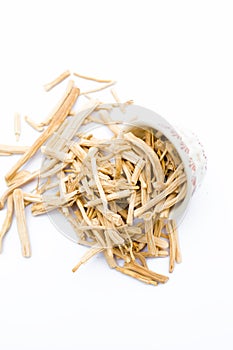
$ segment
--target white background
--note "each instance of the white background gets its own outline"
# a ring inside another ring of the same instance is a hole
[[[5,238],[0,259],[0,348],[5,350],[50,349],[162,349],[232,349],[233,310],[232,291],[232,155],[233,79],[233,14],[232,1],[183,0],[169,1],[68,1],[9,1],[0,2],[0,143],[14,143],[13,126],[13,115],[16,110],[39,121],[46,116],[60,96],[58,90],[45,94],[41,86],[68,68],[83,74],[118,80],[117,92],[122,99],[133,99],[138,104],[152,109],[173,123],[190,127],[198,134],[204,145],[209,159],[208,172],[200,190],[193,198],[186,216],[179,228],[184,262],[176,267],[167,284],[154,287],[145,285],[109,269],[102,256],[95,258],[74,274],[70,271],[86,250],[63,237],[50,222],[47,217],[33,218],[28,215],[32,254],[30,259],[22,258],[15,222]],[[4,175],[16,159],[0,157],[1,176],[0,189],[5,190]],[[25,124],[19,144],[28,144],[35,138],[36,134]],[[1,222],[6,214],[2,210],[0,217]],[[151,265],[156,269],[156,262]]]

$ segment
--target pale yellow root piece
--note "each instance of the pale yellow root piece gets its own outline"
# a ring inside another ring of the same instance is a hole
[[[108,80],[100,79],[96,78],[83,75],[79,74],[75,72],[74,71],[73,75],[86,80],[89,80],[101,83],[111,83],[112,81],[113,80]]]
[[[156,286],[158,285],[158,282],[155,281],[148,277],[142,275],[138,273],[127,269],[123,267],[117,266],[116,269],[118,271],[129,276],[139,280],[140,281],[144,283],[149,284]]]
[[[150,131],[149,130],[145,130],[145,141],[147,145],[151,146],[151,137],[152,135]]]
[[[80,260],[78,264],[72,269],[72,272],[78,271],[77,270],[81,265],[85,263],[94,256],[99,253],[103,251],[106,248],[101,247],[99,248],[90,248],[84,255]]]
[[[111,87],[109,86],[113,86],[116,82],[114,81],[112,81],[103,85],[98,88],[90,90],[84,91],[85,92],[80,92],[80,95],[88,95],[88,94],[97,92],[105,89]]]
[[[38,194],[33,194],[25,192],[23,192],[24,201],[31,203],[41,203],[42,201],[42,196]]]
[[[8,187],[9,187],[16,183],[17,182],[22,181],[26,178],[32,174],[30,172],[26,170],[21,170],[23,171],[18,172],[16,176],[9,182],[8,183]]]
[[[64,72],[56,78],[51,82],[44,85],[44,89],[47,91],[51,90],[54,87],[60,83],[68,77],[70,76],[70,71],[68,70]]]
[[[21,189],[16,189],[13,193],[14,204],[15,210],[16,219],[18,231],[19,236],[21,244],[22,254],[25,257],[29,257],[31,256],[31,252],[29,239],[27,227],[26,222],[25,209],[24,202],[23,193]]]
[[[42,132],[44,129],[44,127],[37,124],[31,119],[27,116],[25,116],[24,119],[28,124],[29,125],[35,130],[39,132]]]
[[[145,258],[149,258],[162,257],[168,257],[169,255],[168,251],[164,250],[158,250],[156,253],[156,255],[153,255],[148,252],[141,252],[141,253]]]
[[[11,226],[13,214],[13,197],[11,194],[8,198],[7,203],[7,211],[6,216],[1,229],[0,232],[0,252],[1,254],[2,246],[2,242],[3,238],[10,228]]]
[[[168,221],[166,227],[168,234],[170,247],[169,256],[170,254],[169,271],[170,273],[173,272],[175,264],[176,250],[176,242],[174,236],[174,232],[173,227],[171,221]]]
[[[29,147],[25,146],[14,146],[10,145],[0,144],[0,153],[2,153],[6,155],[20,154],[24,154],[27,150],[28,152]]]
[[[14,131],[16,139],[17,143],[18,142],[20,137],[21,131],[21,122],[19,113],[15,113],[14,118]]]
[[[44,126],[48,126],[51,122],[52,121],[55,114],[61,107],[64,102],[64,101],[70,93],[71,90],[75,85],[73,80],[69,80],[66,90],[61,100],[59,100],[55,107],[54,107],[52,111],[50,111],[49,115],[41,122],[37,125],[44,127]],[[65,125],[65,124],[66,123],[62,124]],[[70,111],[68,114],[69,115]]]
[[[39,174],[40,172],[39,170],[32,173],[29,173],[29,175],[19,179],[18,181],[14,182],[14,178],[11,179],[12,183],[8,189],[4,192],[0,199],[0,211],[4,206],[5,202],[9,195],[16,189],[30,182],[36,178]]]

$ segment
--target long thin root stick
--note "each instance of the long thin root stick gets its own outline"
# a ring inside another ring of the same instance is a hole
[[[7,211],[6,216],[1,229],[0,234],[0,251],[1,253],[2,246],[2,242],[3,238],[10,228],[12,223],[13,211],[13,197],[11,194],[8,198],[7,203]]]
[[[13,193],[14,205],[18,231],[19,236],[21,244],[22,251],[22,255],[25,257],[29,257],[31,256],[31,252],[29,239],[27,227],[26,222],[25,209],[24,204],[23,193],[21,189],[16,189]]]
[[[47,91],[51,90],[54,87],[60,83],[68,77],[70,76],[70,71],[68,70],[64,72],[56,78],[51,82],[44,85],[44,89]]]
[[[88,250],[80,260],[78,264],[72,269],[73,272],[77,271],[77,270],[81,265],[85,263],[94,256],[99,253],[103,251],[106,248],[100,247],[102,248],[92,248]]]
[[[18,142],[20,137],[21,131],[21,122],[19,113],[15,113],[14,120],[14,134],[15,132],[16,141]]]

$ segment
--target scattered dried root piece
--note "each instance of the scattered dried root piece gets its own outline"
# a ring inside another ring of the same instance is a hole
[[[44,85],[44,89],[47,91],[51,90],[54,87],[60,83],[68,77],[70,76],[70,71],[68,70],[64,72],[56,78],[51,82]]]
[[[15,113],[14,120],[14,131],[16,139],[17,143],[18,142],[21,134],[21,122],[19,113]]]
[[[62,97],[53,109],[45,119],[37,125],[44,126],[48,126],[51,122],[52,121],[54,116],[61,107],[63,105],[64,101],[70,93],[70,92],[75,85],[73,80],[70,80],[67,85],[66,91]],[[62,124],[65,125],[66,121]],[[71,111],[67,114],[69,115],[69,114]]]
[[[39,132],[40,132],[44,131],[44,127],[37,124],[31,119],[27,116],[25,116],[24,119],[33,129]]]
[[[83,92],[80,92],[80,95],[89,95],[87,94],[98,92],[105,89],[111,87],[109,86],[113,86],[116,82],[114,81],[110,81],[110,82],[103,85],[95,89],[88,90]]]
[[[113,80],[108,80],[100,79],[96,78],[83,75],[80,74],[76,72],[73,73],[73,74],[78,77],[86,80],[89,80],[101,83],[111,83],[112,81]]]
[[[152,253],[142,251],[140,254],[146,258],[153,258],[164,257],[168,257],[169,255],[168,251],[166,250],[157,250],[155,255],[151,254]]]
[[[23,154],[28,151],[29,147],[25,146],[16,146],[6,145],[0,144],[0,153],[2,153],[6,155],[21,154]]]
[[[86,98],[91,99],[88,95],[91,93],[94,93],[105,89],[110,87],[116,83],[115,81],[111,80],[105,80],[92,77],[82,75],[75,72],[73,74],[78,77],[87,80],[94,81],[100,83],[104,83],[103,85],[95,89],[93,89],[83,92],[80,93],[80,95],[84,95]]]
[[[77,270],[81,265],[85,263],[94,256],[103,251],[104,251],[105,248],[101,247],[97,248],[90,248],[84,255],[80,260],[78,264],[72,269],[73,272],[77,271]]]
[[[8,189],[5,191],[0,199],[0,211],[4,206],[5,202],[10,194],[16,189],[30,182],[36,178],[39,174],[39,171],[36,171],[32,173],[29,173],[29,175],[19,179],[18,181],[14,181],[15,178],[11,178],[11,181],[12,185],[10,185]]]
[[[6,216],[1,229],[0,232],[0,252],[1,254],[2,246],[2,242],[3,238],[10,228],[11,226],[13,214],[13,196],[11,195],[9,195],[7,202],[7,211]]]
[[[23,192],[23,195],[24,201],[31,203],[42,203],[42,196],[38,194],[34,194]]]
[[[22,251],[22,255],[25,257],[29,257],[31,256],[31,252],[29,239],[27,227],[26,222],[25,209],[24,204],[23,191],[20,189],[16,189],[13,193],[14,205],[17,224],[18,232],[21,244]]]
[[[20,182],[25,181],[23,180],[32,174],[30,172],[26,170],[21,170],[23,171],[18,172],[12,180],[8,182],[8,187],[9,187],[18,182]]]

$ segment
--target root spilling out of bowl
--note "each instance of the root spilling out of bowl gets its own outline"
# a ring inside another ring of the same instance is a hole
[[[99,83],[100,87],[83,93],[71,79],[63,98],[52,113],[43,121],[37,124],[29,118],[24,118],[35,130],[42,132],[31,147],[1,145],[1,155],[10,155],[14,153],[24,153],[6,175],[7,189],[0,199],[0,209],[4,207],[7,201],[6,217],[0,232],[0,248],[4,236],[10,228],[14,211],[16,218],[23,256],[29,257],[31,254],[28,230],[25,217],[25,206],[31,205],[31,211],[34,216],[57,210],[70,222],[77,236],[77,242],[90,248],[73,270],[77,270],[79,266],[95,255],[102,252],[110,267],[146,283],[156,285],[167,281],[168,277],[152,271],[148,268],[147,259],[169,257],[169,272],[173,271],[175,262],[179,263],[181,259],[176,223],[174,219],[170,219],[170,211],[184,199],[186,192],[186,177],[181,159],[171,143],[157,130],[116,122],[111,117],[112,110],[117,109],[124,113],[131,101],[121,103],[115,91],[111,90],[115,102],[104,104],[96,99],[91,98],[90,94],[114,84],[112,80],[101,80],[74,73],[75,78],[87,79]],[[44,160],[41,168],[34,171],[27,169],[27,163],[39,150],[44,154]],[[71,75],[67,70],[51,83],[45,85],[46,90],[49,90]],[[89,99],[78,111],[74,110],[76,101],[82,94]],[[104,127],[108,132],[108,137],[101,137],[101,130],[96,137],[95,132],[86,132],[86,130]],[[23,188],[28,183],[34,183],[34,189],[26,193]]]

